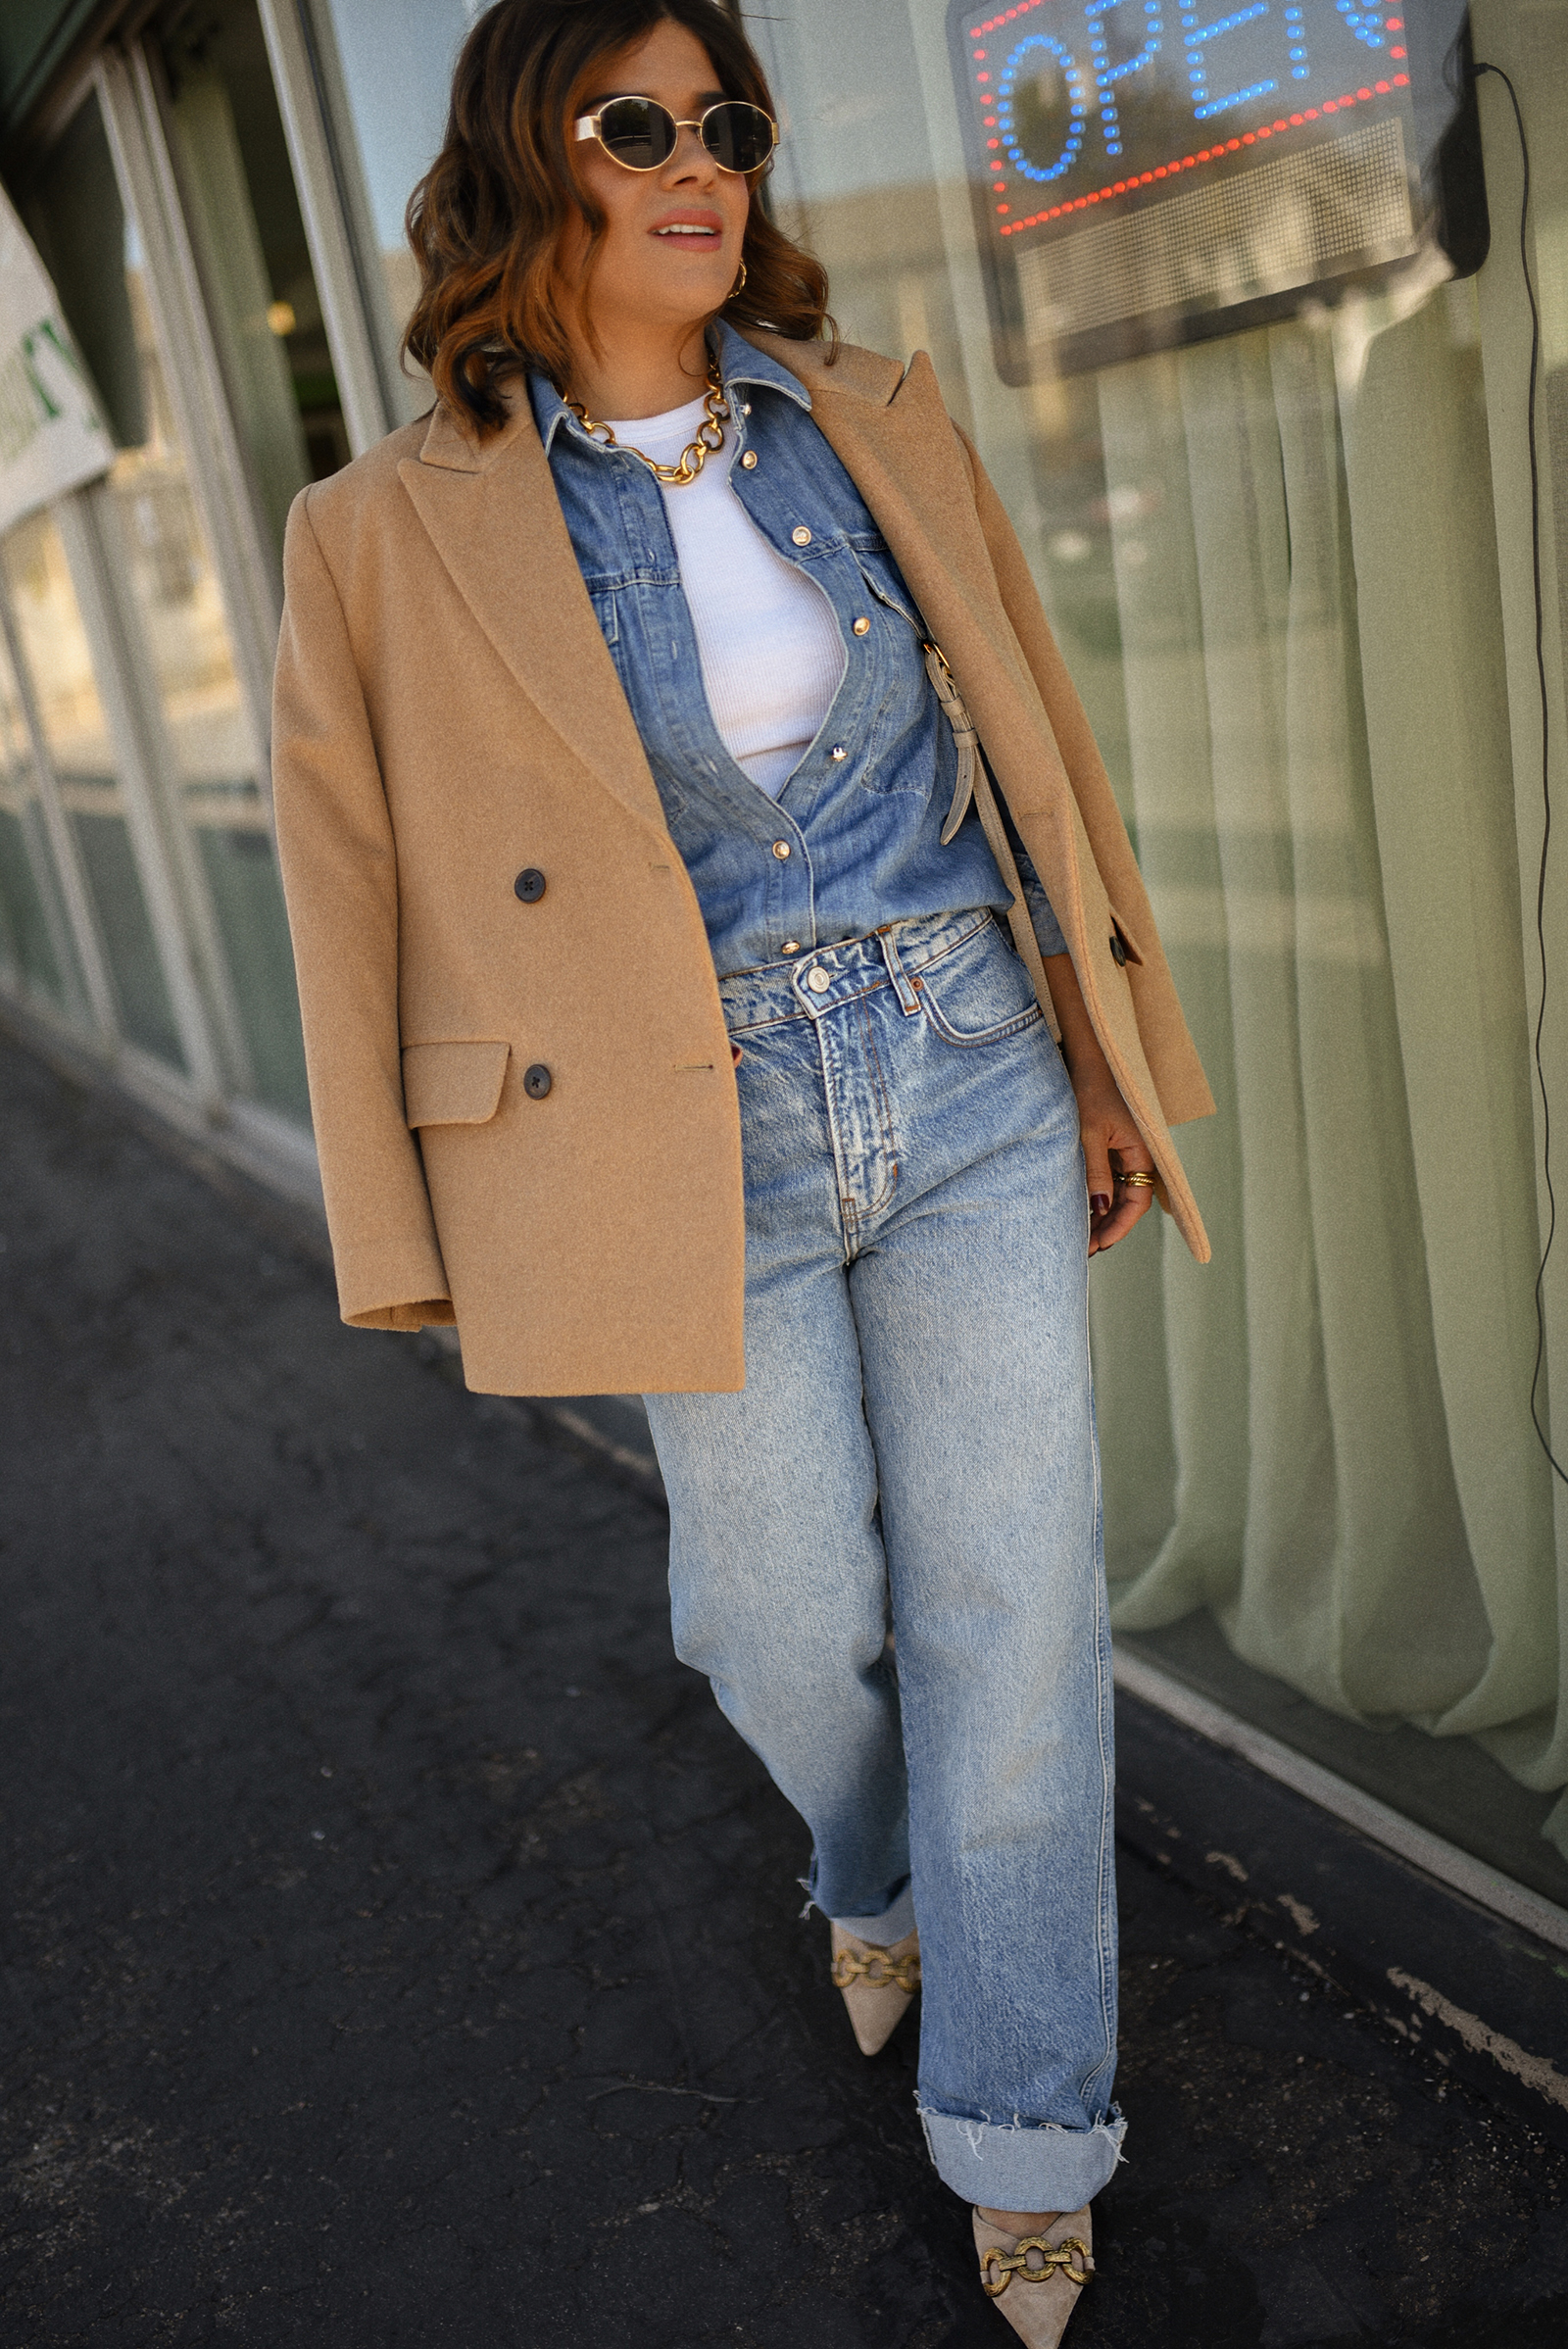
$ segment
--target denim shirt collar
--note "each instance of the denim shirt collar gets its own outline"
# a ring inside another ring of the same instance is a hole
[[[785,367],[754,347],[721,318],[713,327],[722,379],[727,389],[732,386],[771,389],[785,395],[808,414],[812,405],[809,393]],[[587,434],[553,384],[541,373],[530,370],[528,378],[529,396],[546,456],[550,456],[555,433],[563,425],[586,445],[603,446]]]

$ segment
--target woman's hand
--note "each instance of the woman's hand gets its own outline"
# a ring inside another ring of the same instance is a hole
[[[1124,1188],[1119,1178],[1135,1172],[1153,1172],[1152,1158],[1127,1108],[1102,1050],[1085,1005],[1069,954],[1045,957],[1045,966],[1061,1033],[1061,1051],[1077,1101],[1090,1202],[1090,1255],[1113,1246],[1130,1232],[1150,1207],[1154,1194],[1149,1185]]]

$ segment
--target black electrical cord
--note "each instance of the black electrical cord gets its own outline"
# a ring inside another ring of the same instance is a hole
[[[1540,472],[1537,421],[1537,401],[1541,349],[1541,316],[1531,266],[1528,236],[1532,180],[1529,145],[1515,84],[1504,69],[1478,60],[1473,67],[1474,75],[1492,74],[1506,87],[1515,120],[1522,165],[1519,245],[1522,274],[1531,316],[1531,350],[1528,385],[1527,437],[1531,491],[1535,650],[1541,719],[1543,833],[1538,871],[1536,922],[1541,992],[1534,1034],[1534,1060],[1543,1112],[1543,1171],[1548,1202],[1547,1230],[1538,1265],[1534,1296],[1537,1330],[1537,1345],[1530,1398],[1532,1419],[1541,1446],[1557,1477],[1568,1485],[1568,1472],[1554,1454],[1540,1413],[1539,1393],[1545,1348],[1544,1288],[1545,1271],[1555,1236],[1556,1204],[1550,1158],[1550,1102],[1541,1055],[1547,999],[1547,965],[1544,907],[1552,819],[1549,759],[1549,697],[1544,652]]]

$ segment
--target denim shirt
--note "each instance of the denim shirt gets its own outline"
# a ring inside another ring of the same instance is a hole
[[[1011,900],[973,810],[947,848],[939,840],[956,776],[956,747],[925,671],[919,618],[900,571],[853,481],[812,419],[808,391],[720,320],[716,342],[732,421],[730,485],[768,543],[829,597],[846,654],[843,677],[822,726],[774,801],[729,755],[710,712],[660,483],[636,455],[593,441],[545,378],[530,376],[531,401],[574,552],[648,757],[671,835],[692,879],[720,977],[856,937],[897,920],[989,906],[1004,913]],[[1042,888],[1020,857],[1025,896],[1045,954],[1066,951]]]

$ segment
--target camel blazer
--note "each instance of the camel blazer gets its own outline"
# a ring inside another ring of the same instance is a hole
[[[508,427],[480,446],[441,408],[297,498],[288,524],[273,752],[277,832],[296,957],[315,1123],[344,1319],[394,1330],[456,1320],[470,1388],[516,1394],[732,1390],[743,1386],[744,1216],[737,1086],[705,927],[575,561],[527,399],[518,398]],[[923,353],[905,370],[880,356],[754,336],[809,390],[816,421],[858,486],[967,699],[999,782],[1062,926],[1097,1035],[1158,1169],[1160,1198],[1200,1259],[1208,1244],[1167,1129],[1213,1109],[1107,778],[1011,527],[976,457],[949,418]]]

